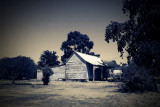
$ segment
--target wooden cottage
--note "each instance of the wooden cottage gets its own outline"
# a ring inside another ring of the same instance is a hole
[[[78,52],[75,51],[68,59],[64,65],[56,66],[52,68],[50,69],[52,69],[54,73],[52,77],[49,79],[54,80],[87,80],[85,81],[103,80],[104,76],[104,65],[102,61],[99,57],[93,56],[86,54]]]

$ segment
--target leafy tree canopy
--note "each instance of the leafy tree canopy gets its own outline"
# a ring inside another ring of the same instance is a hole
[[[70,55],[74,52],[72,51],[76,51],[92,55],[98,56],[100,55],[95,55],[95,53],[93,52],[90,53],[90,51],[93,47],[94,45],[93,41],[90,41],[89,37],[85,34],[81,34],[80,32],[76,31],[72,32],[71,31],[68,35],[67,40],[63,42],[61,46],[61,50],[64,51],[64,54],[61,58],[62,62],[65,63],[66,59],[70,57]]]
[[[16,56],[18,57],[10,58],[4,58],[0,60],[0,76],[1,76],[0,78],[3,79],[11,79],[13,84],[14,82],[14,80],[21,79],[29,79],[36,78],[36,66],[34,62],[31,58],[23,56]]]
[[[160,1],[158,0],[124,0],[123,3],[123,9],[122,9],[124,14],[129,15],[129,20],[123,23],[113,22],[106,27],[105,41],[109,43],[110,39],[117,42],[118,50],[121,54],[121,57],[123,57],[124,48],[128,53],[128,62],[132,59],[139,66],[144,67],[151,70],[152,74],[160,74],[159,70],[160,68],[160,41],[159,37],[160,33]]]
[[[115,60],[111,60],[113,61],[104,61],[104,64],[109,65],[107,66],[114,68],[119,67],[121,66],[117,64]]]
[[[58,61],[58,56],[57,56],[55,51],[52,52],[48,50],[44,51],[43,52],[41,55],[40,60],[38,63],[38,64],[40,67],[51,66],[59,65],[60,63],[60,61]]]

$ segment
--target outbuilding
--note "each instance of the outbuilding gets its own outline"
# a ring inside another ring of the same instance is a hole
[[[85,80],[90,81],[99,80],[103,80],[105,74],[104,74],[105,69],[103,68],[105,68],[103,62],[99,57],[86,54],[74,51],[72,55],[68,59],[64,65],[57,66],[50,68],[52,69],[54,73],[52,77],[51,75],[51,80]]]
[[[54,73],[50,78],[52,80],[70,80],[87,81],[104,80],[107,78],[107,67],[99,57],[86,54],[75,51],[74,51],[70,57],[67,60],[65,64],[51,67],[51,68]],[[42,78],[38,73],[39,77],[37,78]]]

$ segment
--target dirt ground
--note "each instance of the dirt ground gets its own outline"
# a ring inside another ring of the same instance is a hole
[[[42,85],[42,81],[37,81],[33,80],[31,81],[16,81],[16,85],[9,85],[10,81],[0,81],[0,107],[160,107],[160,92],[149,92],[141,94],[135,93],[124,93],[118,92],[118,86],[120,83],[111,82],[103,81],[89,82],[85,82],[57,81],[51,81],[51,83],[47,86]]]

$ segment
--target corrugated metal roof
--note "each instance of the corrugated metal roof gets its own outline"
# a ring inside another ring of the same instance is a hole
[[[98,57],[86,54],[75,51],[76,55],[77,54],[87,62],[93,65],[97,65],[104,66],[102,60]]]

